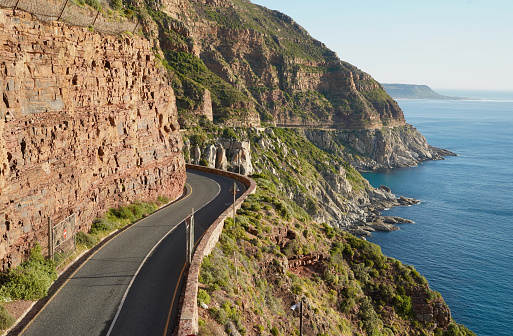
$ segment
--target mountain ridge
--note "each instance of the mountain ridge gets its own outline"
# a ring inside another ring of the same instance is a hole
[[[381,84],[390,96],[395,99],[424,99],[447,100],[463,100],[468,98],[448,96],[440,94],[435,91],[426,85],[408,84],[395,84],[381,83]]]
[[[371,129],[386,126],[400,126],[405,124],[404,116],[399,106],[370,75],[363,72],[356,67],[339,59],[336,53],[311,36],[289,16],[243,0],[189,1],[163,1],[157,8],[142,14],[147,22],[145,34],[161,47],[169,70],[174,73],[173,84],[176,93],[179,112],[186,117],[191,111],[201,114],[205,102],[212,107],[212,118],[229,126],[257,126],[261,123],[278,126],[299,125],[314,127],[321,125],[347,129]]]

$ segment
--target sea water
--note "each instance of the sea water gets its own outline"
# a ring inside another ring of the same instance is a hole
[[[423,203],[409,207],[397,207],[385,212],[386,215],[399,216],[413,220],[416,224],[403,224],[400,231],[386,233],[376,232],[368,240],[381,246],[384,254],[415,266],[418,271],[428,279],[431,288],[440,292],[451,309],[452,315],[456,322],[467,326],[478,335],[502,336],[513,335],[511,324],[513,317],[513,94],[510,101],[464,101],[400,100],[399,104],[404,111],[407,122],[414,125],[427,139],[431,145],[448,149],[460,155],[441,161],[431,161],[423,163],[416,167],[387,170],[364,174],[373,186],[388,185],[395,194],[419,199]]]

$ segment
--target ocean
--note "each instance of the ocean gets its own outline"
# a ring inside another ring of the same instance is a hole
[[[513,334],[510,321],[513,316],[513,96],[501,94],[502,101],[489,99],[481,101],[398,100],[408,123],[413,124],[427,139],[431,145],[448,149],[460,155],[441,161],[425,162],[416,167],[387,170],[363,174],[373,186],[388,185],[395,194],[419,199],[423,202],[417,206],[393,208],[383,214],[413,219],[414,224],[402,224],[400,231],[387,233],[376,232],[368,240],[381,246],[384,254],[412,265],[428,279],[431,288],[440,292],[451,309],[452,315],[456,322],[465,325],[478,335],[504,336]]]

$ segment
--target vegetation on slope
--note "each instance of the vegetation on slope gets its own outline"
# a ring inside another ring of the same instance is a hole
[[[101,217],[94,220],[88,233],[84,232],[78,232],[76,239],[80,249],[88,249],[94,247],[103,238],[107,236],[112,232],[116,230],[125,228],[128,225],[147,216],[158,209],[161,205],[169,203],[169,198],[160,196],[155,202],[144,202],[138,201],[128,205],[115,208],[111,208]]]
[[[149,39],[158,41],[155,45],[163,51],[164,62],[171,74],[179,109],[182,115],[199,111],[203,107],[205,90],[209,90],[212,96],[213,112],[217,122],[236,121],[241,124],[264,122],[328,125],[335,124],[346,128],[379,126],[382,118],[385,124],[391,119],[403,120],[401,110],[377,82],[357,68],[340,60],[335,53],[313,38],[288,15],[242,0],[225,0],[213,2],[189,0],[184,7],[172,3],[156,4],[147,0],[144,7],[134,0],[127,2],[145,22],[145,34]]]
[[[191,142],[204,146],[218,137],[250,139],[252,148],[253,164],[257,172],[253,177],[258,183],[257,192],[246,200],[237,214],[236,222],[228,218],[218,244],[211,255],[204,260],[201,272],[198,305],[209,308],[199,308],[201,335],[245,334],[250,335],[297,335],[299,327],[298,313],[289,309],[302,298],[305,302],[304,335],[473,335],[468,329],[453,322],[448,307],[438,293],[430,289],[426,280],[411,266],[403,265],[400,261],[383,256],[380,247],[318,221],[324,211],[325,195],[334,193],[329,187],[326,176],[339,175],[342,169],[351,187],[348,193],[338,195],[342,203],[350,204],[362,199],[371,187],[361,175],[341,159],[313,145],[300,130],[275,128],[266,132],[244,129],[221,128],[203,121],[210,128],[209,132],[201,133],[201,127],[189,129],[187,134]]]
[[[211,255],[204,260],[200,276],[201,288],[198,301],[209,304],[209,310],[201,309],[201,335],[221,335],[235,329],[242,334],[298,335],[298,317],[289,308],[302,298],[305,303],[305,315],[304,331],[306,335],[455,335],[473,335],[466,328],[452,323],[442,329],[431,323],[422,322],[419,318],[420,311],[446,309],[445,304],[438,293],[431,290],[426,281],[412,266],[405,266],[398,261],[383,255],[379,247],[330,226],[309,221],[303,211],[289,201],[279,198],[270,187],[272,181],[257,174],[258,192],[250,196],[237,213],[235,224],[231,220],[227,221],[218,245]]]

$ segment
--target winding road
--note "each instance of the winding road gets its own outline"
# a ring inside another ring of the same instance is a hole
[[[123,231],[91,255],[65,282],[20,334],[26,336],[58,336],[81,335],[88,336],[171,335],[177,320],[179,298],[185,278],[185,231],[184,220],[193,207],[195,211],[195,239],[198,240],[212,223],[234,200],[228,189],[233,185],[234,180],[216,175],[191,170],[187,172],[187,197],[160,210]],[[240,190],[238,198],[246,188],[237,181]]]

